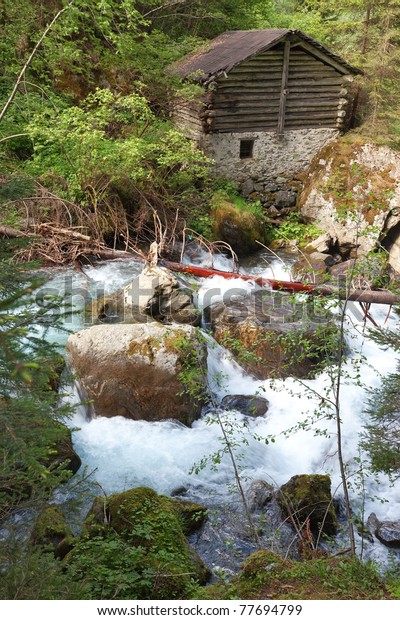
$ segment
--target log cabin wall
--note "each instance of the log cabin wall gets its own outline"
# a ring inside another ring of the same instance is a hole
[[[279,123],[280,110],[284,116],[282,129],[300,129],[317,127],[342,128],[346,113],[347,95],[346,83],[353,78],[339,71],[331,65],[323,62],[299,46],[288,48],[288,66],[286,80],[284,76],[284,64],[285,44],[280,44],[272,49],[258,55],[242,63],[224,76],[219,76],[216,82],[213,106],[208,106],[208,116],[213,122],[203,126],[205,131],[225,132],[276,131],[281,134]],[[282,87],[284,78],[284,98],[282,102]]]

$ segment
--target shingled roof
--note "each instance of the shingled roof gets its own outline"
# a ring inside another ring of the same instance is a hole
[[[269,29],[265,30],[242,30],[225,32],[214,39],[201,49],[189,54],[173,65],[172,70],[182,78],[186,78],[191,74],[199,74],[198,81],[203,82],[212,76],[223,72],[227,73],[240,63],[261,52],[267,50],[278,43],[289,35],[294,35],[321,51],[337,63],[341,64],[348,73],[355,74],[361,74],[360,70],[346,62],[343,58],[335,54],[323,45],[299,30],[277,29]]]

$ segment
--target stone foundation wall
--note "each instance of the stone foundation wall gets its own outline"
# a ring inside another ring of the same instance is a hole
[[[296,180],[296,176],[306,170],[313,158],[321,148],[338,137],[339,133],[337,129],[313,129],[287,130],[281,138],[274,132],[218,133],[211,133],[203,137],[200,145],[204,152],[215,161],[215,165],[218,174],[238,182],[244,196],[261,200],[267,207],[278,204],[283,208],[290,208],[295,205],[297,192],[301,186],[300,180]],[[240,159],[240,140],[254,140],[253,157]]]

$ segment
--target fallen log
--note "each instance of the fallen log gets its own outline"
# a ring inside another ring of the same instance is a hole
[[[300,282],[287,281],[243,274],[235,272],[226,272],[218,270],[191,265],[186,265],[165,260],[160,263],[170,270],[185,273],[199,277],[203,277],[220,276],[226,279],[230,279],[239,278],[246,281],[252,281],[262,287],[267,285],[274,290],[286,291],[290,293],[299,292],[316,295],[329,296],[337,296],[341,299],[351,301],[382,304],[389,305],[394,305],[400,303],[400,296],[384,289],[371,290],[369,289],[352,289],[349,291],[344,287],[337,286],[304,284]]]
[[[19,231],[7,226],[0,226],[0,235],[4,237],[11,238],[18,238],[26,236],[26,233]]]
[[[68,229],[57,227],[47,224],[42,224],[38,227],[44,231],[49,232],[54,235],[59,234],[69,236],[80,240],[87,241],[91,242],[91,237],[70,229]]]
[[[92,256],[106,260],[123,259],[129,259],[138,258],[135,254],[131,252],[127,252],[119,250],[115,250],[103,248],[84,247],[79,250],[79,256]]]

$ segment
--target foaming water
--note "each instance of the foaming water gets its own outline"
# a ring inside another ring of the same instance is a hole
[[[332,490],[338,498],[342,495],[337,453],[335,421],[323,415],[318,420],[321,393],[329,396],[331,376],[326,372],[314,379],[300,382],[290,378],[274,382],[256,380],[246,374],[225,349],[209,337],[208,367],[209,383],[218,402],[227,394],[262,395],[269,400],[269,410],[264,417],[252,419],[233,411],[221,414],[227,427],[231,429],[238,445],[236,452],[244,479],[248,481],[263,479],[277,485],[287,482],[292,475],[307,473],[330,473],[332,480]],[[229,502],[234,477],[230,461],[225,454],[216,468],[210,467],[210,462],[196,474],[191,472],[203,459],[217,454],[223,445],[220,428],[212,414],[206,415],[188,428],[174,421],[153,422],[133,421],[121,417],[86,419],[84,411],[79,409],[70,424],[81,429],[74,433],[74,445],[84,462],[108,494],[141,485],[146,485],[168,495],[178,487],[189,488],[189,494],[207,503]],[[360,433],[368,419],[363,410],[367,397],[367,388],[377,389],[383,376],[396,368],[396,357],[392,350],[382,350],[369,338],[360,313],[355,305],[350,305],[346,327],[349,351],[344,368],[348,377],[342,383],[340,401],[344,455],[350,474],[352,501],[356,513],[364,502],[364,515],[375,512],[380,520],[397,520],[400,515],[400,488],[392,485],[386,476],[380,475],[376,480],[368,477],[365,497],[359,497],[356,487],[360,483],[358,457],[365,458],[359,451]],[[217,276],[198,281],[198,304],[203,307],[229,294],[247,295],[256,285],[238,279],[228,280]],[[131,269],[140,271],[141,265],[128,266],[124,261],[121,272],[115,263],[88,271],[92,282],[105,282],[109,288],[119,288],[132,278]],[[288,279],[288,271],[275,259],[270,266],[250,265],[245,267],[247,272]],[[367,556],[382,561],[387,555],[387,549],[377,542],[368,547]],[[371,309],[377,323],[384,323],[389,308],[377,306]],[[388,327],[396,326],[396,316],[390,316]],[[352,379],[358,371],[361,377],[362,386]],[[359,366],[353,364],[362,356],[364,360]],[[309,430],[298,428],[292,432],[288,430],[303,425]],[[226,263],[214,267],[227,269]],[[72,392],[71,399],[77,402],[77,396]]]
[[[37,333],[52,342],[64,347],[68,336],[68,332],[75,332],[89,326],[88,317],[85,313],[85,306],[102,295],[108,295],[131,282],[140,272],[143,268],[143,261],[136,259],[121,259],[83,267],[82,273],[72,268],[52,273],[46,283],[35,292],[33,302],[40,306],[44,304],[46,299],[60,298],[60,303],[52,314],[63,314],[63,330],[56,329],[50,325],[45,328],[38,328]]]

